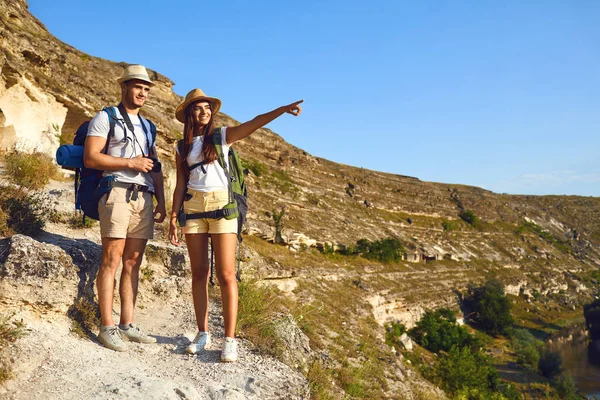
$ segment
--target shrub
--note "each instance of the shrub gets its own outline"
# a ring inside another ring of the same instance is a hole
[[[442,226],[445,232],[446,231],[454,231],[459,229],[460,227],[459,222],[457,221],[453,221],[445,220],[443,221],[442,222]]]
[[[474,315],[473,319],[480,325],[483,330],[493,334],[502,334],[506,333],[508,328],[512,325],[513,321],[511,314],[511,303],[504,293],[504,288],[501,282],[494,280],[487,280],[483,287],[475,287],[469,286],[468,291],[464,301],[466,305]]]
[[[258,177],[265,174],[268,170],[267,166],[266,165],[255,160],[241,160],[243,168],[246,168],[251,171]]]
[[[406,252],[406,250],[400,241],[395,238],[386,238],[371,242],[366,239],[361,239],[357,241],[354,251],[366,259],[379,261],[385,263],[391,263],[401,261]]]
[[[31,190],[38,190],[44,187],[57,172],[56,167],[51,158],[44,153],[39,152],[29,153],[25,153],[14,150],[4,156],[5,162],[5,167],[8,173],[9,180],[13,183]]]
[[[465,327],[458,325],[452,311],[448,309],[443,308],[435,311],[428,311],[415,326],[409,331],[409,335],[418,343],[422,346],[433,352],[448,351],[454,346],[463,347],[479,347],[480,343],[476,338],[469,334]]]
[[[582,398],[577,395],[577,391],[578,391],[573,378],[572,375],[568,374],[561,374],[556,380],[553,385],[557,393],[562,400],[576,400]]]
[[[0,236],[11,236],[14,232],[31,236],[39,233],[44,226],[47,219],[51,214],[51,207],[47,197],[39,193],[31,193],[21,188],[16,188],[8,186],[4,186],[0,191]]]
[[[541,356],[538,363],[538,367],[541,373],[547,378],[551,378],[559,374],[562,370],[562,358],[559,353],[550,351],[545,351]]]
[[[540,356],[540,349],[542,345],[542,342],[538,340],[526,329],[515,329],[511,331],[512,346],[517,356],[517,364],[527,365],[534,368],[537,368]]]
[[[491,363],[489,358],[478,351],[474,352],[468,347],[461,347],[455,346],[446,354],[442,355],[435,369],[435,374],[441,381],[441,387],[447,392],[453,395],[459,393],[469,392],[473,391],[483,397],[473,397],[489,399],[488,393],[497,390],[499,383],[499,375]],[[470,396],[466,398],[474,398]]]
[[[405,325],[396,321],[391,322],[385,325],[386,335],[385,333],[386,343],[390,346],[394,346],[399,342],[399,338],[407,331]]]
[[[460,218],[471,225],[475,227],[479,225],[479,219],[472,210],[463,210],[459,215]]]

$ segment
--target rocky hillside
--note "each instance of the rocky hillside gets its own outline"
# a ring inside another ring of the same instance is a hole
[[[552,321],[552,310],[576,310],[597,292],[599,282],[591,276],[600,266],[600,198],[571,196],[524,196],[497,194],[475,187],[427,182],[411,177],[384,173],[338,164],[313,156],[289,144],[269,129],[262,129],[236,146],[248,168],[250,215],[245,243],[250,252],[245,264],[259,280],[274,283],[296,306],[302,319],[301,326],[310,339],[314,352],[330,362],[329,367],[353,370],[383,356],[385,362],[375,363],[386,383],[383,393],[392,398],[410,397],[412,382],[419,386],[421,381],[397,358],[385,354],[383,324],[397,319],[410,328],[426,309],[445,305],[458,308],[456,294],[469,283],[492,277],[503,281],[516,304],[528,309],[519,316],[524,326],[536,327]],[[124,64],[92,57],[58,40],[28,11],[25,0],[0,0],[0,148],[29,143],[53,154],[61,139],[67,142],[78,126],[105,105],[117,103],[119,91],[115,81]],[[172,90],[173,82],[153,70],[149,72],[157,83],[143,113],[156,122],[159,132],[159,147],[173,188],[173,143],[181,136],[182,125],[174,119],[174,110],[181,99]],[[360,239],[376,240],[391,237],[398,239],[406,250],[403,262],[387,265],[328,250],[351,248]],[[283,236],[286,246],[275,246],[268,241],[274,237],[273,212],[285,208]],[[369,340],[378,343],[372,354],[356,351],[357,346]],[[238,123],[231,117],[219,113],[217,123],[224,126]],[[52,192],[53,197],[71,199],[69,188]],[[339,390],[348,390],[339,375],[334,380]],[[476,216],[469,224],[458,216]],[[531,306],[531,298],[543,299]]]

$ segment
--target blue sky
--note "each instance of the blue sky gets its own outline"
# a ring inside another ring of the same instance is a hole
[[[595,0],[485,1],[348,1],[328,0],[296,2],[254,1],[124,1],[28,0],[30,10],[59,39],[87,53],[110,60],[144,64],[175,81],[174,91],[182,96],[195,86],[223,100],[222,111],[241,121],[298,99],[305,99],[303,114],[298,119],[285,115],[268,126],[289,142],[317,156],[350,165],[416,177],[421,180],[476,185],[499,193],[540,194],[572,194],[600,197],[600,2]]]

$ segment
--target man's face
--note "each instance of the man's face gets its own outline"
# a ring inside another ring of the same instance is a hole
[[[192,113],[194,117],[196,124],[207,125],[210,121],[212,113],[210,103],[203,101],[192,104]]]
[[[131,80],[122,84],[122,93],[123,99],[127,104],[136,108],[141,108],[144,104],[147,98],[148,94],[150,90],[150,86],[146,83],[142,81],[138,80]]]

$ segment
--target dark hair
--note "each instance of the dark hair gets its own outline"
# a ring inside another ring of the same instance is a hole
[[[185,161],[191,149],[194,136],[198,129],[202,129],[199,136],[204,136],[202,152],[201,153],[201,158],[208,163],[214,162],[218,157],[215,145],[212,140],[212,136],[214,131],[214,122],[212,114],[208,124],[202,128],[196,125],[192,112],[195,102],[186,107],[185,112],[183,147],[182,151],[180,155],[187,172],[189,172],[187,163]]]

